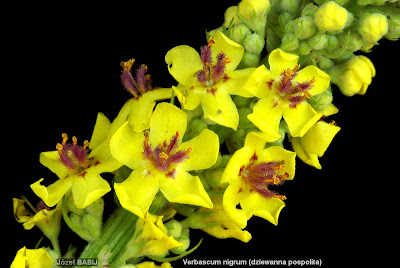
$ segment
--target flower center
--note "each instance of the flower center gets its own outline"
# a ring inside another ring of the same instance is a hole
[[[312,88],[315,81],[314,76],[311,80],[300,83],[293,80],[297,76],[300,65],[296,65],[293,69],[286,68],[280,75],[280,79],[276,81],[272,80],[267,83],[270,89],[277,88],[277,94],[282,98],[288,101],[291,108],[297,108],[295,107],[312,96],[308,91]]]
[[[89,146],[89,142],[86,139],[83,146],[77,145],[77,140],[76,136],[72,137],[73,144],[67,143],[68,138],[68,134],[62,133],[62,144],[58,143],[56,146],[59,156],[59,160],[69,169],[73,171],[77,174],[81,173],[89,167],[92,159],[87,159],[89,150],[86,148]]]
[[[243,165],[240,170],[239,174],[250,187],[250,189],[257,192],[265,197],[271,197],[280,199],[285,201],[286,197],[284,195],[280,195],[274,191],[270,190],[269,187],[273,185],[280,185],[284,183],[284,180],[290,175],[286,172],[284,173],[282,172],[285,162],[284,160],[255,163],[258,158],[255,152],[250,161],[250,163],[247,167]]]
[[[136,69],[135,75],[135,79],[132,74],[131,68],[135,61],[134,59],[131,59],[126,62],[121,62],[120,65],[123,69],[121,76],[121,81],[124,87],[136,98],[138,98],[146,92],[152,90],[152,82],[150,74],[146,74],[147,70],[148,69],[146,65],[142,64],[140,68]]]
[[[211,37],[207,46],[201,47],[201,55],[200,57],[203,64],[203,69],[196,72],[196,76],[199,82],[205,87],[209,87],[215,84],[222,78],[225,80],[229,78],[225,73],[226,64],[230,63],[231,59],[223,52],[221,52],[216,56],[217,62],[213,64],[211,48],[215,42]]]
[[[166,175],[173,177],[175,172],[175,166],[190,157],[187,155],[192,151],[192,147],[185,150],[177,150],[180,143],[179,136],[179,132],[172,136],[169,142],[165,141],[154,149],[149,142],[149,131],[146,131],[144,135],[145,135],[144,146],[144,156],[159,170],[166,173]]]

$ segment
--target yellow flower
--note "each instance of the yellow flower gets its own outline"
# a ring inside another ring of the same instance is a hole
[[[318,158],[323,156],[336,134],[340,131],[340,127],[336,126],[335,122],[327,123],[324,121],[319,121],[302,137],[296,137],[290,138],[291,143],[293,148],[297,155],[301,160],[307,164],[312,166],[318,169],[322,168],[319,162]],[[328,116],[337,113],[337,108],[332,104],[330,104],[321,111],[324,116]]]
[[[57,205],[57,207],[53,209],[48,208],[41,200],[35,210],[35,214],[31,213],[24,205],[26,201],[18,198],[13,198],[13,210],[15,219],[19,223],[23,223],[23,227],[27,230],[32,229],[36,224],[41,230],[46,231],[52,229],[56,229],[58,234],[60,226],[61,210],[61,206]]]
[[[194,48],[184,45],[178,46],[172,49],[166,54],[165,59],[170,73],[179,83],[177,87],[173,87],[175,94],[185,109],[192,110],[201,104],[204,112],[204,117],[209,119],[221,125],[232,128],[236,130],[239,120],[237,108],[229,95],[238,95],[250,98],[251,94],[241,89],[243,84],[254,69],[235,70],[240,62],[244,52],[244,48],[240,45],[232,41],[220,32],[216,32],[212,40],[210,39],[209,44],[201,48],[201,56]]]
[[[133,128],[136,132],[140,132],[149,127],[149,123],[152,112],[156,103],[156,101],[170,98],[172,95],[172,88],[153,88],[151,79],[149,74],[146,74],[148,68],[146,65],[142,65],[136,70],[134,79],[131,69],[135,60],[131,59],[130,61],[120,63],[123,70],[121,74],[121,80],[124,87],[135,97],[131,100],[131,104],[129,120]]]
[[[284,201],[286,197],[278,194],[268,188],[272,185],[280,185],[286,180],[293,179],[295,171],[295,153],[286,150],[279,146],[274,146],[264,149],[266,141],[250,133],[246,138],[244,147],[235,152],[226,167],[223,176],[223,182],[229,182],[229,185],[224,194],[223,199],[223,205],[226,212],[241,230],[247,225],[247,213],[264,218],[277,226],[280,212],[285,205]],[[235,207],[240,203],[242,210]]]
[[[132,268],[134,267],[139,268],[172,268],[171,264],[167,262],[162,263],[161,266],[156,265],[154,262],[150,262],[146,261],[135,265],[136,266],[132,266]],[[129,265],[127,268],[130,267]]]
[[[212,208],[212,203],[201,183],[199,177],[191,175],[188,171],[205,169],[211,167],[216,161],[219,149],[219,139],[215,133],[207,129],[203,130],[197,137],[182,143],[181,139],[185,133],[187,124],[187,115],[175,106],[168,103],[159,103],[156,108],[150,120],[150,130],[143,133],[138,133],[133,130],[130,124],[124,124],[114,135],[111,140],[111,152],[114,157],[133,170],[129,177],[124,182],[113,184],[120,202],[123,207],[142,218],[150,206],[155,195],[159,189],[170,202],[189,204]]]
[[[212,200],[214,205],[213,209],[200,208],[199,213],[205,213],[211,211],[214,213],[206,218],[203,222],[215,222],[221,224],[216,226],[203,228],[202,230],[211,235],[219,239],[234,238],[246,243],[252,238],[251,234],[248,231],[240,229],[234,222],[226,212],[223,207],[223,195],[213,195]],[[247,213],[247,220],[252,216]]]
[[[183,244],[175,240],[172,235],[170,236],[167,235],[167,229],[164,225],[162,220],[163,216],[153,215],[147,212],[144,217],[144,219],[138,219],[136,226],[136,232],[141,232],[134,244],[144,242],[144,244],[140,251],[139,256],[144,256],[146,255],[155,256],[164,254],[167,251],[174,248],[182,246]]]
[[[388,31],[389,28],[388,21],[387,17],[385,15],[373,13],[374,14],[367,14],[362,18],[360,19],[358,31],[360,33],[364,40],[370,43],[375,43],[379,41]]]
[[[334,1],[330,1],[318,7],[320,8],[315,12],[314,19],[316,26],[320,29],[326,31],[333,32],[342,30],[346,25],[349,16],[347,10],[335,2]]]
[[[100,198],[112,189],[107,182],[99,175],[104,172],[111,172],[119,168],[122,164],[113,158],[110,153],[108,145],[95,147],[90,153],[88,149],[89,143],[86,139],[83,146],[78,145],[76,137],[72,138],[73,144],[67,143],[68,139],[68,134],[62,133],[62,144],[58,143],[56,147],[57,151],[43,152],[39,155],[41,164],[47,167],[59,177],[59,180],[47,187],[41,185],[43,178],[31,185],[32,190],[50,207],[55,206],[71,188],[75,204],[80,209],[84,208]]]
[[[264,133],[276,139],[280,137],[279,130],[279,126],[282,116],[287,124],[291,135],[295,137],[303,136],[322,115],[315,111],[306,100],[312,96],[321,93],[329,86],[330,78],[327,74],[314,66],[307,66],[299,71],[298,59],[297,55],[286,53],[278,48],[270,53],[269,59],[270,71],[263,65],[257,68],[249,78],[244,87],[248,91],[260,99],[253,109],[253,113],[248,115],[248,119]]]
[[[48,268],[52,267],[53,263],[53,261],[49,254],[43,248],[37,249],[27,249],[26,247],[22,247],[17,253],[10,267],[11,268],[27,268],[25,267],[34,268]]]
[[[347,71],[339,75],[338,80],[339,81],[338,85],[342,93],[347,96],[352,96],[356,94],[362,95],[366,93],[367,89],[376,73],[375,68],[373,64],[367,57],[363,56],[354,56],[347,61],[342,67]]]

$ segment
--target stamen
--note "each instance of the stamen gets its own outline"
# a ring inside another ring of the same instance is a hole
[[[135,60],[131,59],[126,62],[121,62],[120,65],[123,69],[121,76],[121,81],[124,87],[137,99],[140,95],[152,90],[152,82],[150,74],[146,74],[148,67],[144,64],[139,67],[135,72],[135,79],[133,76],[131,68]]]
[[[72,144],[66,143],[68,139],[67,134],[63,133],[62,136],[63,139],[62,144],[57,143],[56,148],[58,152],[59,156],[59,160],[64,164],[64,166],[78,174],[87,169],[90,165],[92,161],[96,161],[93,159],[95,158],[87,159],[89,142],[86,140],[84,141],[84,145],[82,146],[77,145],[77,139],[74,135],[72,138]]]
[[[62,137],[63,141],[62,139],[62,145],[66,145],[65,144],[68,139],[68,135],[66,133],[62,133]]]

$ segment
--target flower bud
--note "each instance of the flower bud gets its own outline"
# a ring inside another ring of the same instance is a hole
[[[315,23],[318,28],[324,31],[333,32],[339,31],[345,28],[349,16],[347,10],[336,3],[336,2],[330,1],[319,7],[314,16]]]
[[[253,30],[263,36],[265,29],[266,21],[266,17],[268,12],[270,8],[270,0],[242,0],[238,5],[238,16]]]
[[[316,27],[312,18],[308,17],[301,17],[293,21],[295,22],[294,23],[293,25],[294,29],[294,33],[297,35],[298,39],[302,40],[310,37],[314,35],[316,30]]]
[[[311,47],[306,40],[302,40],[304,41],[301,41],[299,45],[298,50],[299,55],[309,55],[311,53],[312,49]]]
[[[388,20],[386,16],[381,14],[377,14],[373,13],[375,14],[367,14],[362,17],[359,22],[359,26],[358,31],[361,35],[363,39],[367,42],[371,43],[375,43],[381,39],[388,31]]]
[[[244,23],[241,23],[237,24],[231,28],[230,27],[229,33],[229,37],[234,41],[242,45],[245,39],[251,32],[251,31]]]
[[[243,107],[238,109],[239,117],[239,122],[238,127],[244,129],[254,127],[254,125],[247,117],[247,115],[251,114],[253,110],[248,107]]]
[[[104,200],[101,198],[100,198],[85,208],[85,211],[90,214],[96,217],[101,218],[103,214],[104,208]]]
[[[317,10],[318,10],[318,6],[315,5],[311,3],[309,4],[303,8],[302,12],[301,13],[301,17],[307,16],[313,18],[314,18],[314,15]]]
[[[282,29],[284,30],[285,29],[287,24],[293,19],[293,17],[290,13],[286,12],[284,12],[280,14],[278,18],[278,21],[281,28]]]
[[[373,64],[367,57],[363,56],[354,56],[347,61],[341,69],[347,70],[337,77],[339,81],[338,85],[342,93],[347,96],[352,96],[356,94],[364,95],[373,78],[375,75],[375,69]]]
[[[332,91],[330,85],[325,91],[319,94],[315,95],[308,99],[308,103],[310,103],[313,108],[317,111],[320,111],[327,106],[332,103],[333,99]]]
[[[238,108],[250,106],[249,105],[252,99],[250,98],[244,97],[237,95],[233,97],[233,101],[237,107]]]
[[[248,51],[245,51],[242,59],[240,65],[241,63],[241,67],[245,68],[250,67],[257,67],[259,63],[260,57],[260,55],[252,53]]]
[[[400,38],[400,16],[398,15],[393,15],[395,16],[390,16],[390,18],[388,24],[388,31],[385,37],[390,40],[395,41]]]
[[[100,237],[100,235],[102,227],[102,219],[90,214],[87,214],[82,217],[82,221],[81,226],[90,233],[91,236],[96,239]]]
[[[338,47],[339,43],[339,40],[337,36],[333,35],[329,35],[328,38],[328,44],[326,48],[326,49],[331,50],[332,50]]]
[[[325,34],[320,32],[316,34],[307,40],[308,44],[314,49],[317,50],[321,50],[327,47],[328,45],[328,36]]]
[[[281,48],[286,51],[291,51],[296,50],[299,46],[299,40],[296,38],[295,34],[290,33],[286,33],[282,38],[282,43]]]
[[[252,53],[255,54],[260,54],[262,51],[265,45],[265,41],[263,36],[258,35],[257,33],[254,33],[247,36],[244,41],[244,47],[247,51]]]
[[[294,0],[283,0],[279,1],[274,1],[278,3],[280,2],[281,8],[282,11],[290,13],[293,17],[294,16],[297,14],[297,10],[299,9],[301,2],[302,1]]]
[[[237,17],[237,13],[238,7],[236,6],[232,6],[228,8],[227,8],[224,15],[224,22],[223,26],[225,27],[229,27],[231,24],[236,25],[236,24],[241,22],[239,18]]]
[[[181,235],[182,229],[182,225],[176,220],[171,220],[164,224],[168,231],[168,235],[173,236],[173,238],[178,239]]]
[[[199,118],[195,118],[192,122],[190,126],[191,126],[191,131],[196,134],[195,135],[200,133],[202,131],[207,128],[208,125],[203,120]]]
[[[324,70],[327,69],[328,69],[334,66],[334,62],[330,59],[324,56],[320,56],[319,58],[318,56],[318,60],[317,64],[319,68]]]
[[[183,235],[177,239],[178,242],[183,244],[182,246],[174,248],[173,247],[170,251],[177,255],[185,253],[188,248],[189,248],[190,244],[190,240],[188,236],[183,236]]]

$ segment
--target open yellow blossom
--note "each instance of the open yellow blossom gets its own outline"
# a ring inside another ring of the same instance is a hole
[[[232,128],[236,130],[239,120],[238,110],[229,95],[238,95],[250,98],[251,94],[241,89],[243,84],[254,69],[235,70],[240,62],[244,52],[244,48],[240,45],[232,41],[220,32],[216,32],[212,40],[210,39],[209,44],[201,48],[201,56],[196,50],[189,46],[184,45],[178,46],[172,49],[166,54],[165,58],[170,74],[179,82],[178,86],[173,88],[177,97],[185,109],[192,110],[201,104],[204,112],[204,117],[209,119],[221,125]]]
[[[48,268],[52,267],[54,261],[53,260],[47,252],[43,248],[35,249],[27,249],[26,247],[22,247],[17,253],[10,267],[11,268],[27,268],[25,267],[34,268]]]
[[[279,49],[275,49],[269,56],[270,71],[263,65],[257,68],[243,87],[260,99],[253,109],[253,113],[248,115],[248,119],[263,132],[276,139],[280,137],[279,130],[279,125],[283,116],[287,124],[291,135],[295,137],[303,136],[314,124],[322,115],[315,111],[307,101],[307,99],[324,91],[328,86],[330,82],[330,77],[324,72],[314,66],[308,66],[300,70],[300,66],[297,64],[299,57],[296,55],[287,53]]]
[[[172,94],[172,88],[153,88],[151,78],[149,74],[146,74],[148,67],[143,64],[136,70],[134,78],[131,68],[135,61],[134,58],[125,62],[121,62],[121,66],[123,70],[121,74],[121,80],[123,85],[134,97],[131,101],[131,106],[129,120],[133,128],[136,132],[140,132],[149,127],[149,123],[156,101],[170,98]]]
[[[168,103],[159,103],[156,108],[150,120],[149,129],[141,133],[135,132],[130,125],[126,123],[115,133],[111,140],[111,152],[114,157],[133,170],[129,177],[121,183],[115,183],[114,187],[120,202],[123,207],[142,218],[150,206],[159,189],[170,202],[189,204],[212,208],[212,202],[204,189],[199,177],[191,175],[188,171],[205,169],[211,167],[216,161],[219,149],[219,139],[215,133],[207,129],[203,130],[197,137],[185,142],[180,142],[187,128],[187,115],[175,106]]]
[[[286,197],[277,193],[268,187],[282,184],[285,180],[289,180],[293,179],[295,171],[295,153],[286,150],[279,146],[274,146],[264,149],[266,142],[254,134],[250,133],[246,138],[244,147],[236,151],[226,166],[222,179],[223,182],[229,182],[229,185],[224,194],[223,199],[223,205],[225,210],[239,228],[243,229],[247,225],[248,213],[261,217],[271,222],[272,224],[277,225],[280,212],[285,205],[284,201]],[[235,208],[240,203],[241,209]]]
[[[68,134],[62,133],[62,144],[58,143],[56,147],[57,151],[42,152],[40,155],[40,162],[58,176],[59,180],[47,187],[41,185],[43,178],[31,185],[32,190],[44,201],[47,206],[51,207],[56,205],[64,195],[71,189],[73,196],[75,205],[80,209],[84,208],[100,198],[105,194],[111,190],[108,182],[103,179],[100,174],[106,172],[111,172],[119,168],[122,164],[112,157],[109,149],[107,150],[102,145],[95,148],[89,153],[88,149],[89,143],[86,139],[83,146],[78,145],[76,136],[72,138],[73,144],[67,143],[68,139]]]

